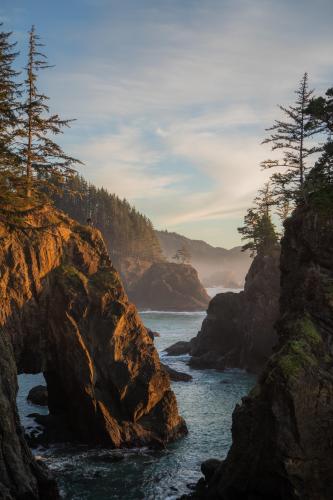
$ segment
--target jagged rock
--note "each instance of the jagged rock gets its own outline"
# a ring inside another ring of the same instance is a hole
[[[257,255],[253,261],[246,277],[244,291],[239,293],[230,292],[218,294],[211,300],[208,308],[207,315],[197,336],[191,340],[190,350],[191,358],[189,364],[194,368],[215,368],[221,370],[234,367],[246,369],[253,372],[258,372],[267,360],[277,339],[274,324],[278,316],[279,284],[280,275],[279,266],[279,247],[269,255]]]
[[[205,494],[196,491],[194,498],[229,500],[267,499],[278,500],[331,500],[333,496],[333,406],[333,262],[332,256],[333,240],[333,207],[315,207],[313,201],[310,207],[298,209],[286,223],[286,232],[282,242],[281,267],[281,314],[278,323],[279,343],[260,377],[257,385],[234,411],[232,429],[233,443],[228,456],[205,486]]]
[[[169,376],[172,381],[177,381],[175,382],[182,381],[183,381],[187,382],[192,380],[192,376],[186,373],[177,371],[173,369],[167,365],[162,363],[163,368],[165,369]]]
[[[165,349],[165,352],[170,356],[175,356],[184,355],[189,353],[191,348],[191,343],[186,341],[179,341]]]
[[[166,311],[196,311],[205,310],[209,302],[209,297],[205,289],[199,280],[196,270],[191,266],[187,264],[179,264],[167,262],[154,263],[143,275],[133,288],[129,291],[129,295],[132,301],[141,309],[146,309]]]
[[[77,224],[62,213],[46,207],[38,212],[23,214],[0,224],[0,374],[0,492],[7,498],[51,499],[55,485],[32,457],[21,430],[16,406],[17,372],[34,373],[43,372],[47,383],[49,409],[52,416],[58,415],[62,417],[77,440],[113,447],[150,444],[162,444],[185,433],[187,428],[178,413],[176,399],[170,388],[169,377],[161,366],[154,344],[140,320],[135,307],[129,303],[117,273],[110,262],[103,240],[98,230]]]
[[[42,385],[38,385],[30,390],[27,397],[27,400],[32,403],[38,405],[43,406],[47,406],[48,402],[48,394],[47,387]]]

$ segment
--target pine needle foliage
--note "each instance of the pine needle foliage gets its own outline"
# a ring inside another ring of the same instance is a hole
[[[63,133],[63,129],[70,126],[71,120],[63,119],[57,114],[51,114],[48,102],[49,98],[38,89],[38,78],[40,71],[50,68],[45,54],[41,52],[43,45],[33,25],[29,33],[29,46],[28,61],[25,68],[26,78],[24,82],[25,94],[25,99],[22,105],[22,113],[20,133],[21,137],[20,157],[25,170],[26,182],[26,194],[28,198],[35,196],[38,191],[49,179],[48,173],[61,179],[72,175],[76,172],[73,166],[82,162],[66,154],[58,143],[54,141],[52,137]]]
[[[305,178],[310,166],[307,161],[310,156],[320,151],[320,147],[310,141],[311,137],[318,132],[318,124],[311,120],[306,111],[310,104],[313,94],[313,90],[309,90],[308,79],[308,74],[304,73],[297,90],[295,91],[296,97],[295,103],[287,107],[279,106],[285,117],[284,120],[276,120],[272,127],[268,128],[269,136],[262,142],[271,144],[273,151],[281,151],[283,157],[277,160],[267,159],[262,164],[263,169],[279,168],[283,171],[276,173],[270,178],[274,186],[276,194],[297,202],[304,197],[304,186]]]

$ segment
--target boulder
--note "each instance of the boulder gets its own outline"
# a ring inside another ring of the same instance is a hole
[[[48,405],[48,394],[47,387],[42,385],[38,385],[30,390],[27,397],[27,400],[35,405],[46,406]]]
[[[164,350],[170,356],[177,356],[182,355],[189,354],[191,347],[191,346],[190,342],[184,341],[179,341]]]
[[[169,366],[165,364],[162,363],[162,365],[165,370],[169,376],[172,381],[176,381],[177,382],[182,381],[187,382],[192,380],[192,376],[189,374],[182,372],[177,371],[173,369]]]

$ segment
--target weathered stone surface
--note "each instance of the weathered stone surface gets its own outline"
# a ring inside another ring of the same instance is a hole
[[[286,224],[286,232],[282,242],[281,269],[282,274],[281,303],[281,313],[278,325],[279,343],[260,377],[258,384],[234,411],[232,428],[233,444],[226,459],[203,488],[202,483],[193,497],[206,499],[239,500],[331,500],[333,496],[333,289],[333,261],[332,257],[333,241],[333,209],[310,207],[296,210]]]
[[[203,322],[201,330],[195,338],[191,340],[190,349],[191,358],[190,365],[194,368],[215,368],[221,370],[234,367],[246,369],[253,372],[258,372],[267,360],[277,339],[274,324],[278,316],[278,306],[280,286],[279,256],[281,252],[278,248],[269,255],[257,255],[253,261],[245,281],[245,288],[243,292],[237,293],[229,292],[216,295],[210,302],[207,315]]]
[[[62,416],[77,440],[90,443],[102,443],[111,447],[164,443],[186,433],[185,423],[178,414],[176,399],[170,388],[169,377],[161,366],[157,352],[133,305],[129,303],[117,273],[111,263],[98,230],[79,225],[61,213],[46,207],[38,213],[26,215],[12,223],[0,222],[0,354],[0,492],[8,492],[8,498],[52,498],[41,493],[48,479],[33,459],[22,435],[15,402],[17,386],[16,377],[16,365],[19,372],[34,373],[43,372],[47,383],[50,414]]]
[[[197,272],[191,265],[165,262],[155,263],[145,272],[141,278],[129,292],[130,299],[141,309],[145,309],[167,311],[197,311],[206,309],[209,302],[209,297],[205,289],[199,280]]]

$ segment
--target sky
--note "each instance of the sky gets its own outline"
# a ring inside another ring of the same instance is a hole
[[[0,0],[0,17],[5,29],[13,31],[21,52],[18,64],[25,65],[27,32],[33,23],[45,44],[44,50],[53,66],[40,76],[40,87],[50,98],[51,109],[64,117],[77,119],[59,140],[64,149],[84,162],[81,172],[88,180],[127,199],[150,218],[157,229],[166,229],[228,249],[241,243],[237,230],[257,191],[267,179],[268,173],[260,170],[260,162],[271,156],[269,145],[260,145],[266,134],[265,129],[282,116],[277,106],[292,103],[298,83],[305,71],[309,73],[311,87],[319,94],[333,84],[333,0],[327,0],[83,0]]]

